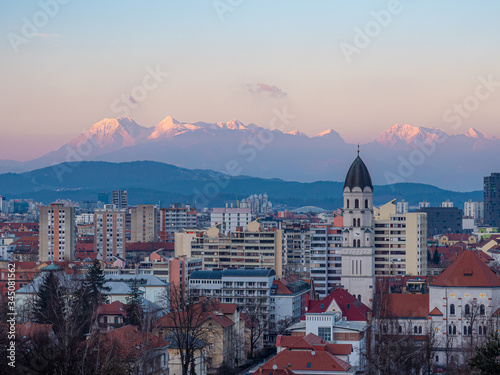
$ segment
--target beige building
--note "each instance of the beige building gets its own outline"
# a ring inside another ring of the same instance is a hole
[[[396,200],[392,200],[384,205],[374,209],[375,235],[375,275],[426,275],[427,271],[427,222],[426,213],[420,212],[413,212],[402,214],[396,214]]]
[[[125,219],[126,211],[125,209],[121,210],[117,209],[115,205],[105,205],[104,210],[95,210],[94,226],[94,241],[95,249],[98,253],[100,258],[105,262],[113,261],[113,256],[118,256],[125,259]]]
[[[159,226],[159,213],[157,209],[154,205],[137,205],[137,207],[133,207],[130,209],[131,217],[131,242],[153,242],[158,240]]]
[[[39,260],[43,262],[48,261],[73,261],[75,258],[75,207],[65,207],[63,203],[54,203],[49,206],[43,206],[39,207]]]
[[[274,269],[278,278],[282,277],[282,230],[268,231],[262,231],[258,222],[254,221],[248,224],[246,231],[237,231],[225,237],[216,226],[204,231],[186,231],[175,234],[175,257],[182,256],[201,258],[203,263],[203,269],[238,268],[270,268]]]

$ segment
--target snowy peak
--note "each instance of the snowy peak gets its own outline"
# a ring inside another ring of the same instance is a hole
[[[295,136],[303,136],[307,137],[308,136],[304,133],[298,130],[295,130],[291,131],[285,134],[287,134]]]
[[[326,130],[317,134],[315,137],[324,137],[329,136],[340,137],[340,134],[334,130],[333,129],[330,129]]]
[[[488,135],[486,135],[483,133],[473,128],[470,128],[464,135],[469,138],[478,139],[482,139],[495,140],[496,138],[496,137]]]
[[[238,130],[246,130],[247,128],[243,123],[236,119],[234,119],[226,123],[218,122],[217,125],[218,126],[223,129]]]
[[[182,124],[170,116],[168,116],[160,122],[155,128],[149,137],[149,139],[153,139],[173,137],[174,136],[185,133],[189,131],[196,130],[201,127],[189,124]]]
[[[380,135],[375,141],[384,145],[393,146],[415,145],[418,142],[428,143],[438,138],[439,136],[445,134],[440,129],[432,128],[417,127],[410,124],[395,124]]]
[[[72,146],[77,146],[91,139],[93,144],[97,144],[101,148],[119,148],[133,145],[145,140],[150,132],[149,129],[141,126],[131,119],[127,117],[121,117],[117,119],[111,118],[106,118],[94,124],[88,132],[78,137],[71,142]]]

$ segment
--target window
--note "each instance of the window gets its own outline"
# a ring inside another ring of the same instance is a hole
[[[423,332],[422,326],[419,326],[418,329],[418,333],[420,334],[424,333]]]
[[[485,307],[482,303],[480,306],[480,315],[485,315]]]
[[[355,208],[359,208],[359,199],[356,199],[355,202]]]
[[[467,304],[465,306],[465,315],[470,315],[471,311],[470,313],[470,306],[471,305]]]
[[[417,334],[418,332],[418,327],[416,326],[414,326],[414,334]]]
[[[479,326],[479,335],[482,335],[483,333],[482,326]]]
[[[369,209],[367,208],[369,208],[369,203],[367,198],[365,201],[365,208]]]
[[[350,208],[349,205],[350,207],[350,202],[348,198],[346,201],[346,208]]]
[[[357,223],[356,219],[354,217],[353,219],[353,227],[356,227]]]
[[[450,313],[451,315],[455,315],[455,306],[456,305],[452,304],[450,306]]]
[[[331,328],[329,327],[318,327],[318,336],[325,340],[326,341],[331,341]]]

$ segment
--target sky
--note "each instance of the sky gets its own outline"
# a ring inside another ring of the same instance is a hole
[[[347,142],[369,142],[395,123],[441,128],[449,134],[464,133],[471,127],[500,138],[499,106],[500,102],[500,2],[496,1],[347,1],[235,0],[152,1],[2,0],[0,4],[0,159],[28,160],[56,149],[106,117],[129,116],[142,126],[152,127],[169,115],[182,122],[238,120],[271,128],[275,110],[286,111],[296,117],[285,131],[299,130],[311,136],[330,128],[336,129]],[[462,118],[458,127],[450,117],[457,114]],[[457,104],[466,108],[458,112]]]

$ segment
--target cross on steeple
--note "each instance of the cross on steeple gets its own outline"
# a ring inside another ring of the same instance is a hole
[[[359,157],[360,151],[360,146],[358,142],[358,150],[357,151]]]

